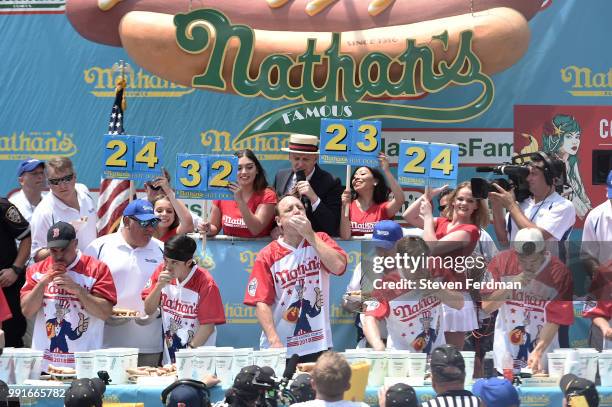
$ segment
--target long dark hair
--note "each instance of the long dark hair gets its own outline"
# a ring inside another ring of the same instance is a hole
[[[268,187],[268,184],[265,171],[261,164],[252,150],[248,149],[244,149],[237,152],[235,154],[238,158],[245,157],[251,160],[255,164],[257,171],[253,184],[253,188],[255,192],[259,192],[263,190]]]
[[[351,182],[350,189],[351,187],[352,200],[357,199],[357,192],[353,189],[352,181],[355,175],[356,171],[362,168],[367,168],[371,173],[373,177],[377,182],[377,184],[374,188],[373,193],[373,200],[376,204],[380,204],[388,201],[390,190],[386,183],[384,176],[378,169],[366,166],[360,166],[354,170],[351,178]]]

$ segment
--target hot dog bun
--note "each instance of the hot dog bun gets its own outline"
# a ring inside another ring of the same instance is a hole
[[[542,1],[535,0],[406,0],[390,2],[377,12],[371,12],[381,3],[375,0],[333,1],[314,14],[309,12],[315,0],[293,0],[289,2],[273,2],[262,0],[231,1],[207,0],[192,0],[192,9],[207,8],[218,8],[235,24],[245,24],[255,29],[275,31],[303,31],[318,32],[331,31],[335,32],[356,31],[385,26],[398,26],[472,13],[494,8],[505,7],[516,9],[528,21],[539,11]],[[122,46],[117,28],[122,17],[132,11],[147,11],[166,14],[186,13],[189,9],[189,0],[118,0],[112,1],[90,0],[66,0],[66,14],[77,32],[87,39],[99,43],[116,46]],[[445,27],[439,26],[437,31],[442,31]]]
[[[357,63],[370,52],[381,51],[393,57],[405,51],[407,38],[416,39],[417,44],[428,44],[435,52],[435,65],[444,60],[451,64],[457,53],[460,36],[463,31],[470,30],[474,32],[472,47],[481,60],[483,72],[493,74],[511,66],[527,51],[530,35],[528,25],[523,14],[511,8],[495,8],[472,14],[467,14],[410,24],[342,33],[341,53],[351,55]],[[179,48],[176,41],[176,33],[172,15],[152,12],[132,11],[124,16],[119,26],[121,42],[128,53],[138,65],[161,77],[182,85],[191,86],[193,76],[202,74],[209,61],[211,47],[199,54],[188,54]],[[307,38],[317,38],[316,50],[319,54],[328,48],[333,36],[328,32],[300,32],[255,30],[255,40],[250,73],[252,77],[257,77],[259,64],[270,54],[290,54],[296,56],[305,52]],[[239,42],[234,38],[228,47],[223,69],[223,75],[231,93],[231,73],[234,66],[234,58]],[[319,87],[326,76],[326,66],[319,66],[315,73],[315,84]],[[448,49],[444,49],[440,41],[432,41],[432,37],[438,35],[444,30],[448,31]],[[403,67],[393,63],[390,70],[390,80],[398,80],[403,72]],[[294,83],[299,83],[301,72],[294,68],[289,79]],[[393,38],[398,40],[381,42]],[[214,33],[210,42],[214,41]]]

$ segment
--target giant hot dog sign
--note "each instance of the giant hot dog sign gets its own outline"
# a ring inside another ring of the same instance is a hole
[[[403,1],[363,0],[345,1],[323,0],[257,0],[221,2],[214,0],[122,0],[67,0],[67,15],[77,31],[90,40],[123,47],[137,64],[159,76],[178,84],[205,90],[233,93],[243,96],[290,100],[289,104],[268,112],[251,121],[242,131],[237,140],[256,135],[291,133],[295,131],[317,133],[321,118],[379,119],[384,118],[425,122],[449,123],[469,120],[487,110],[495,98],[491,75],[512,66],[527,50],[529,39],[528,21],[541,7],[534,0],[489,0],[485,1],[441,0],[432,3],[428,0]],[[469,88],[469,99],[453,106],[432,106],[406,101],[442,91],[450,86]]]

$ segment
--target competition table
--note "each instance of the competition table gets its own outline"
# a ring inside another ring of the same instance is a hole
[[[106,391],[104,401],[108,403],[142,403],[146,407],[162,407],[160,395],[165,386],[112,385],[108,385]],[[557,407],[562,405],[562,393],[558,387],[524,387],[519,387],[522,407]],[[34,398],[25,397],[20,399],[21,406],[52,407],[63,407],[63,399],[59,397],[53,398]],[[598,387],[600,398],[600,407],[612,407],[612,387]],[[436,394],[431,387],[415,387],[417,396],[421,402],[428,400]],[[367,388],[365,402],[372,406],[378,406],[378,388]],[[222,401],[224,397],[224,390],[216,385],[211,391],[212,402]],[[16,386],[10,385],[10,389],[13,393],[17,390],[23,391],[29,388],[34,392],[37,386]]]

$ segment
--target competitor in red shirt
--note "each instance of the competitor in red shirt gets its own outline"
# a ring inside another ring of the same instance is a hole
[[[158,266],[142,292],[146,314],[153,315],[160,308],[163,321],[164,353],[164,363],[175,362],[175,353],[178,349],[189,348],[195,348],[204,345],[214,346],[216,337],[215,325],[224,324],[225,318],[223,305],[218,287],[208,271],[198,266],[193,259],[196,248],[196,244],[194,240],[186,235],[177,235],[168,240],[164,246],[164,263]]]
[[[340,237],[347,240],[352,236],[362,236],[373,232],[374,224],[381,220],[392,219],[405,201],[403,191],[390,171],[388,161],[385,154],[381,152],[378,157],[382,173],[376,169],[365,166],[357,168],[352,176],[350,189],[346,189],[342,195],[342,210],[340,224]],[[389,192],[393,192],[393,198],[389,200]],[[345,208],[348,204],[350,208],[348,214]]]
[[[591,300],[585,303],[583,315],[588,318],[592,318],[592,323],[591,332],[589,336],[590,345],[598,350],[607,349],[612,349],[612,259],[606,263],[601,265],[595,270],[589,294]]]
[[[287,347],[287,355],[298,354],[302,362],[315,361],[319,354],[332,346],[329,303],[329,274],[340,275],[346,271],[347,255],[325,232],[314,232],[302,202],[293,196],[286,196],[280,200],[277,209],[276,221],[282,230],[282,236],[265,247],[258,254],[246,289],[244,304],[256,307],[256,315],[263,330],[260,342],[260,348],[277,347]]]
[[[484,200],[476,199],[472,196],[470,181],[459,184],[449,197],[447,206],[442,212],[440,217],[434,218],[432,212],[431,199],[447,186],[428,191],[406,209],[403,216],[410,225],[424,230],[423,237],[430,247],[434,256],[452,257],[456,259],[470,257],[476,246],[480,236],[480,228],[485,227],[489,221],[488,209]],[[464,344],[466,332],[478,328],[478,323],[475,307],[467,291],[466,280],[464,271],[446,269],[443,275],[445,281],[456,281],[463,285],[464,297],[464,309],[456,310],[443,305],[446,343],[450,344],[461,350]]]
[[[268,186],[265,171],[254,153],[249,148],[235,153],[239,157],[238,166],[238,184],[230,183],[229,188],[234,194],[234,201],[223,201],[217,200],[213,201],[210,224],[202,226],[209,236],[215,236],[222,228],[224,235],[248,238],[264,237],[269,235],[273,227],[274,209],[277,203],[277,197],[275,191]]]
[[[58,366],[74,367],[74,352],[101,348],[103,337],[104,321],[109,318],[117,298],[115,285],[109,268],[103,263],[89,256],[81,254],[77,247],[78,243],[74,227],[68,223],[58,221],[49,228],[47,235],[47,247],[50,252],[50,256],[27,269],[26,282],[21,291],[21,305],[24,315],[28,318],[36,317],[33,332],[32,348],[44,351],[42,368],[45,369],[49,363]]]

